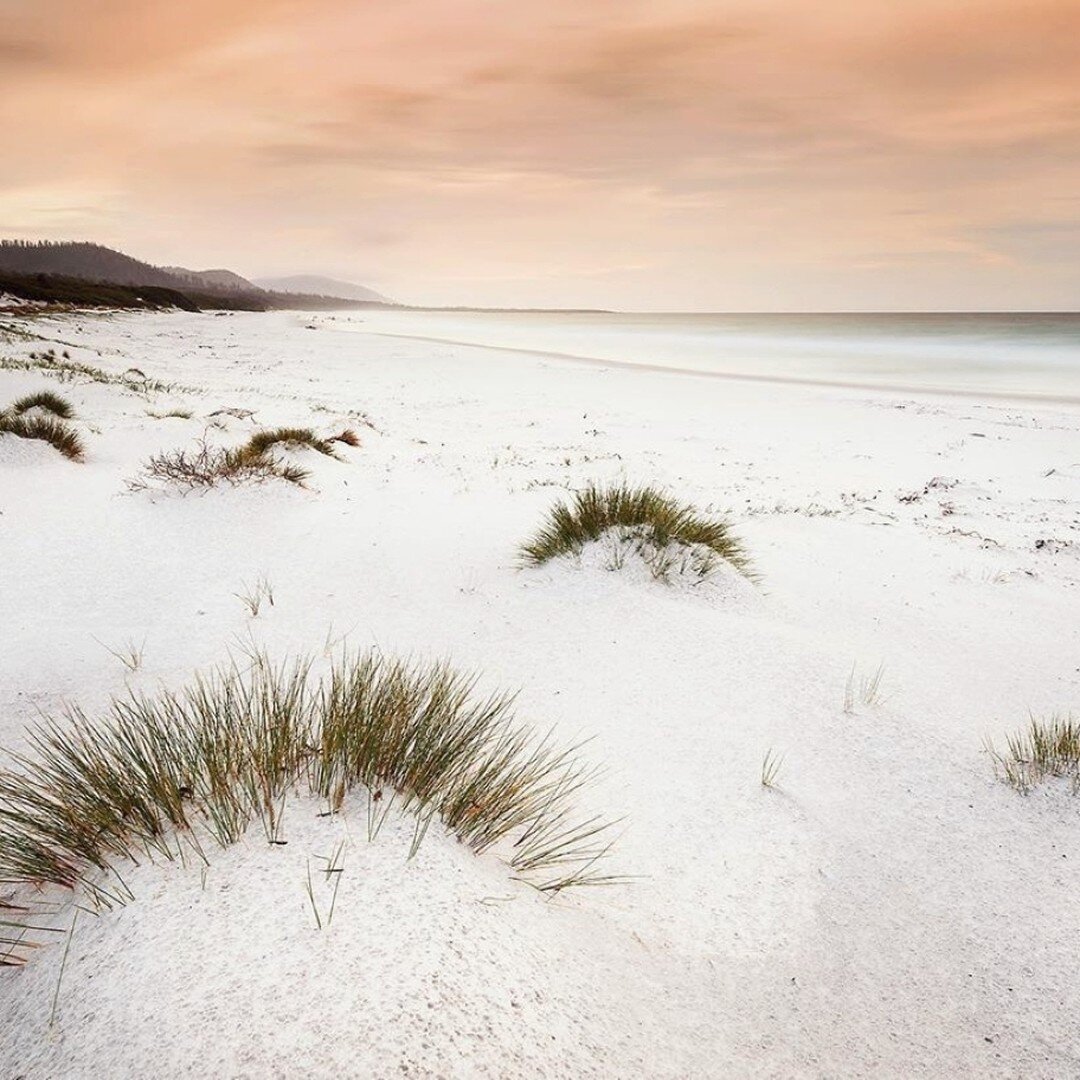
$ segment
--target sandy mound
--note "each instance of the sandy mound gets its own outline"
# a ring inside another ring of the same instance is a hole
[[[5,1066],[13,1075],[142,1077],[153,1060],[174,1076],[394,1075],[601,1076],[603,1031],[628,1026],[625,999],[597,990],[592,969],[582,961],[580,943],[609,933],[575,900],[545,901],[537,891],[511,878],[506,866],[494,856],[477,857],[434,825],[411,860],[414,818],[392,814],[369,842],[366,796],[356,796],[333,818],[323,817],[317,800],[295,797],[287,811],[284,845],[268,845],[256,826],[244,842],[226,850],[207,848],[208,866],[189,850],[185,863],[145,864],[120,871],[136,900],[96,916],[79,911],[61,982],[54,1027],[48,1024],[65,951],[62,938],[5,981]],[[613,936],[608,945],[615,965],[639,948]],[[645,1032],[631,1037],[629,1050],[646,1053]],[[57,921],[70,926],[70,907]]]

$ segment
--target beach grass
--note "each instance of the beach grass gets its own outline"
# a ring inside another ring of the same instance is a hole
[[[524,564],[538,566],[554,558],[580,554],[585,545],[608,537],[616,541],[612,569],[620,568],[627,551],[641,556],[657,579],[668,580],[674,572],[689,573],[701,580],[710,575],[721,559],[751,577],[750,561],[741,543],[733,536],[727,521],[704,514],[689,504],[682,503],[654,487],[617,484],[606,486],[590,484],[550,510],[546,524],[520,551]]]
[[[353,448],[359,448],[361,444],[359,436],[352,428],[344,428],[341,432],[329,437],[327,441],[331,443],[338,442]]]
[[[274,606],[274,593],[272,585],[266,575],[261,575],[253,585],[244,585],[243,592],[234,594],[241,601],[251,618],[258,617],[264,601],[268,602],[270,606]]]
[[[121,374],[110,373],[98,367],[70,359],[67,353],[58,357],[53,349],[44,352],[32,353],[27,357],[0,357],[0,369],[39,372],[57,379],[62,382],[77,381],[88,381],[110,385],[118,385],[137,393],[158,392],[168,392],[178,389],[175,385],[148,378],[136,369],[131,369]]]
[[[274,447],[281,446],[293,449],[307,447],[327,456],[336,457],[331,440],[318,437],[311,428],[279,427],[278,428],[261,430],[254,433],[239,451],[241,455],[257,459],[265,457]]]
[[[33,409],[40,409],[50,413],[61,419],[68,420],[74,419],[75,411],[71,403],[56,393],[47,390],[24,396],[15,401],[6,411],[13,415],[20,416]]]
[[[85,449],[80,435],[70,424],[54,415],[44,415],[38,411],[30,414],[7,411],[0,414],[0,434],[9,434],[22,438],[47,442],[68,459],[77,462],[84,461]]]
[[[122,647],[112,648],[94,636],[95,641],[111,655],[120,662],[129,673],[134,673],[140,669],[143,662],[145,647],[145,637],[141,644],[136,644],[134,640],[128,640]]]
[[[778,754],[771,747],[765,754],[762,761],[760,779],[762,787],[769,789],[775,789],[784,758],[782,754]]]
[[[177,418],[187,420],[192,419],[194,414],[191,410],[183,409],[174,409],[162,412],[151,410],[147,410],[147,415],[155,419],[162,419]]]
[[[1071,716],[1052,715],[1048,718],[1031,717],[1027,727],[1014,735],[1007,736],[1005,752],[998,752],[988,740],[986,745],[999,775],[1019,792],[1026,794],[1039,784],[1053,777],[1070,778],[1074,792],[1080,792],[1080,723]]]
[[[0,881],[83,890],[95,905],[110,907],[132,899],[120,873],[125,860],[176,859],[187,846],[206,862],[206,847],[233,845],[257,821],[269,843],[281,843],[282,811],[289,792],[306,790],[333,814],[353,788],[366,788],[372,803],[387,791],[400,811],[415,814],[425,829],[433,816],[475,853],[497,848],[516,875],[550,896],[568,887],[609,881],[595,867],[608,849],[608,820],[575,817],[572,798],[593,775],[575,762],[574,752],[558,750],[514,719],[511,694],[477,695],[476,680],[445,665],[397,661],[372,653],[342,656],[323,678],[314,678],[306,658],[276,666],[259,653],[250,664],[229,666],[199,678],[183,692],[115,699],[104,717],[93,720],[73,706],[60,719],[46,718],[27,732],[28,751],[12,756],[12,766],[0,771]]]
[[[858,674],[857,663],[853,663],[845,687],[843,706],[844,713],[849,715],[853,713],[857,705],[869,708],[874,708],[884,703],[885,697],[882,686],[885,672],[884,662],[880,664],[871,675]]]

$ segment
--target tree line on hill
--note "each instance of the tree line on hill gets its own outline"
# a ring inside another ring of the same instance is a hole
[[[193,311],[208,309],[252,310],[288,309],[317,310],[371,306],[369,302],[326,296],[278,292],[262,289],[228,270],[191,271],[178,267],[156,267],[99,244],[83,242],[0,240],[0,291],[24,300],[77,306],[175,308]]]

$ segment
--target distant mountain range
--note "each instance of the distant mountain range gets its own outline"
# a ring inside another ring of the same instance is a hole
[[[175,277],[184,279],[201,288],[219,289],[248,292],[262,288],[249,280],[227,269],[220,269],[201,271],[194,271],[182,267],[169,266],[161,268]]]
[[[157,267],[101,245],[84,242],[48,242],[0,241],[0,291],[30,300],[43,300],[75,305],[137,307],[226,308],[246,310],[295,309],[311,310],[393,304],[387,299],[361,286],[319,277],[292,277],[252,282],[227,269],[196,271],[177,266]]]
[[[296,275],[298,276],[254,279],[254,284],[265,290],[291,294],[313,294],[358,301],[388,304],[395,303],[367,287],[326,277],[311,275]]]

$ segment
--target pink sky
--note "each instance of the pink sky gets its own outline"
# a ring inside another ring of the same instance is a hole
[[[231,268],[245,274],[326,273],[355,280],[408,302],[677,309],[1077,308],[1080,304],[1080,0],[860,0],[702,2],[698,0],[232,0],[0,0],[0,236],[95,239],[153,262]]]

